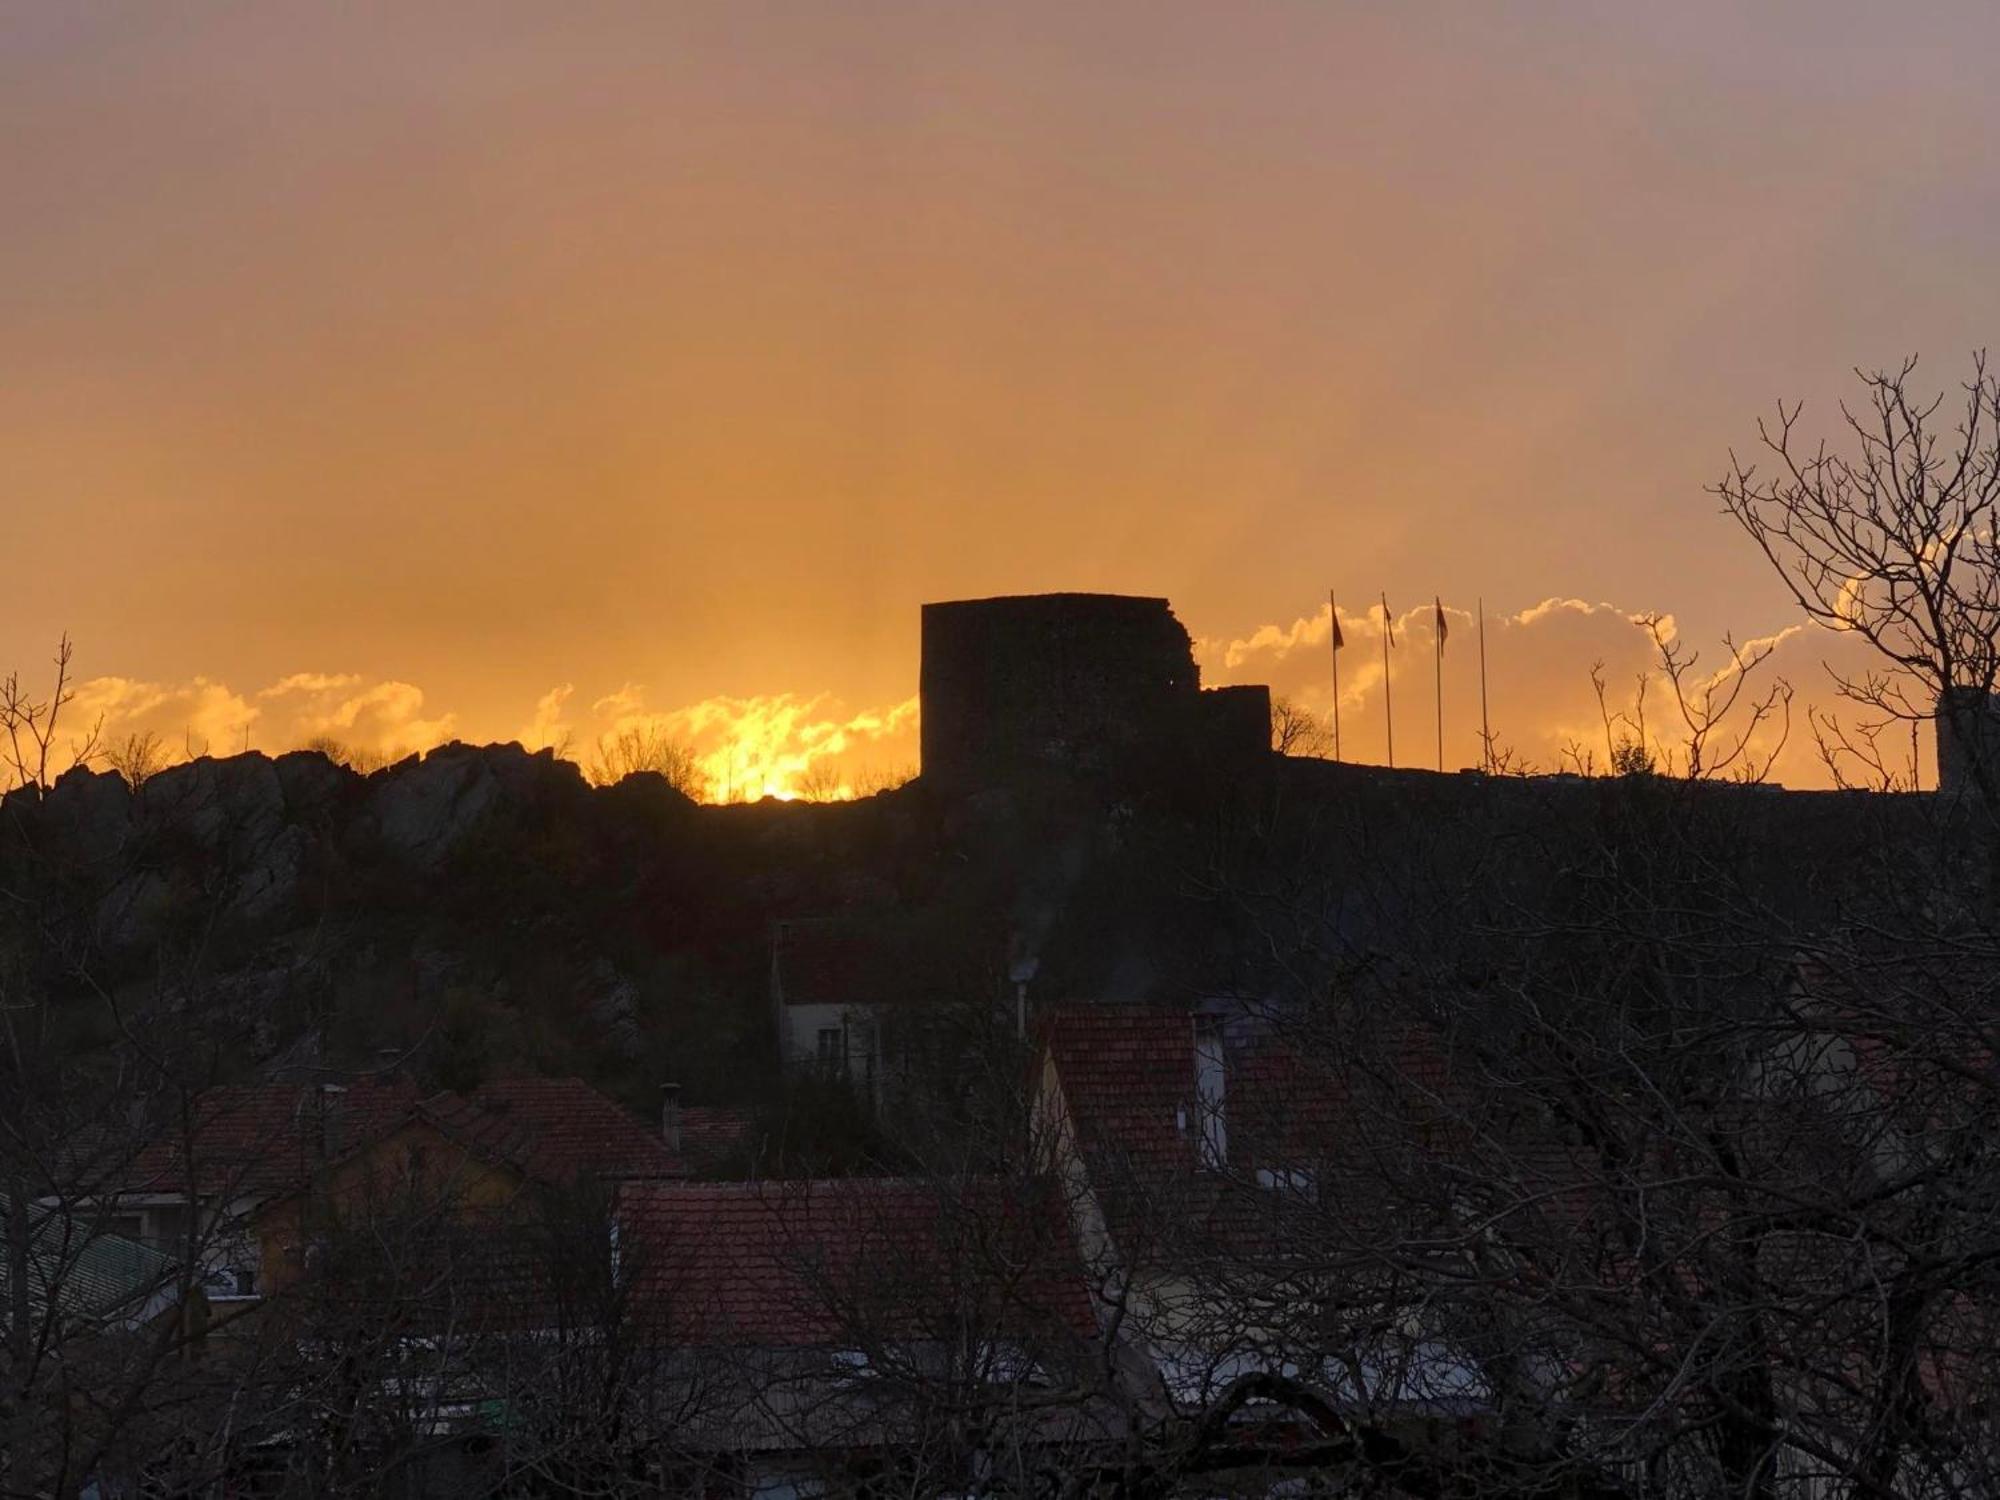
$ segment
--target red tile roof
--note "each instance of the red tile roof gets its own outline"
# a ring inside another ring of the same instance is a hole
[[[263,1197],[296,1191],[320,1163],[347,1155],[410,1120],[424,1119],[480,1156],[505,1162],[532,1180],[560,1187],[586,1180],[658,1179],[684,1175],[684,1164],[646,1124],[578,1078],[494,1080],[470,1096],[442,1093],[423,1100],[408,1080],[336,1086],[282,1084],[218,1087],[197,1095],[186,1126],[166,1132],[140,1152],[127,1179],[127,1192],[178,1193],[192,1190],[203,1196]]]
[[[681,1341],[773,1348],[864,1346],[871,1335],[902,1340],[1058,1332],[1088,1340],[1097,1334],[1095,1314],[1064,1210],[1048,1183],[1016,1184],[985,1178],[956,1183],[893,1179],[827,1179],[791,1182],[634,1185],[620,1194],[620,1252],[635,1276],[635,1311]]]
[[[777,925],[772,935],[773,979],[783,1004],[825,1004],[848,1005],[881,1002],[893,988],[899,965],[891,947],[880,934],[833,918],[788,920]]]
[[[517,1168],[529,1179],[554,1186],[569,1186],[578,1182],[676,1178],[685,1175],[685,1164],[648,1125],[579,1078],[506,1078],[485,1083],[471,1097],[443,1094],[425,1102],[424,1109],[446,1133]]]
[[[1346,1178],[1395,1169],[1390,1156],[1410,1146],[1411,1102],[1435,1097],[1449,1086],[1447,1060],[1436,1039],[1413,1032],[1390,1039],[1386,1054],[1371,1063],[1394,1078],[1376,1081],[1357,1060],[1330,1055],[1280,1028],[1244,1023],[1224,1027],[1221,1164],[1203,1160],[1196,1070],[1198,1017],[1191,1011],[1108,1004],[1067,1008],[1047,1014],[1040,1029],[1096,1199],[1121,1254],[1142,1261],[1175,1254],[1177,1245],[1198,1254],[1222,1241],[1247,1254],[1274,1247],[1297,1206],[1285,1193],[1326,1189],[1329,1170]],[[1345,1201],[1356,1189],[1344,1180],[1339,1191]],[[1387,1108],[1382,1081],[1397,1101]]]
[[[260,1196],[296,1189],[317,1165],[414,1115],[419,1101],[416,1086],[404,1080],[359,1082],[352,1085],[280,1084],[214,1087],[195,1096],[184,1120],[173,1121],[139,1152],[127,1177],[127,1191],[139,1193],[198,1193],[203,1196]]]
[[[1083,1151],[1136,1167],[1193,1169],[1197,1163],[1196,1094],[1196,1015],[1191,1011],[1108,1004],[1065,1008],[1047,1015],[1040,1027]],[[1239,1166],[1266,1165],[1322,1154],[1354,1126],[1369,1081],[1358,1059],[1322,1055],[1280,1030],[1249,1026],[1227,1030],[1222,1106],[1229,1160]],[[1399,1086],[1414,1085],[1415,1097],[1446,1095],[1450,1087],[1448,1059],[1438,1039],[1411,1029],[1394,1037],[1372,1066],[1393,1073]]]
[[[1181,1112],[1192,1104],[1195,1086],[1194,1017],[1190,1011],[1109,1004],[1066,1008],[1048,1014],[1040,1025],[1042,1045],[1054,1062],[1081,1148],[1092,1154],[1108,1153],[1133,1164],[1149,1166],[1192,1165],[1191,1144],[1181,1124]]]

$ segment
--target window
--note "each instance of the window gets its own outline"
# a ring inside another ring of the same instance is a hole
[[[1317,1193],[1316,1175],[1310,1168],[1292,1166],[1288,1167],[1259,1167],[1256,1172],[1256,1179],[1259,1187],[1268,1191],[1286,1194],[1309,1201],[1316,1201]]]
[[[227,1264],[212,1268],[204,1277],[204,1287],[210,1297],[216,1299],[249,1299],[258,1297],[255,1268],[246,1264]]]
[[[817,1033],[817,1060],[822,1067],[832,1069],[841,1067],[845,1061],[844,1035],[842,1027],[821,1027]]]

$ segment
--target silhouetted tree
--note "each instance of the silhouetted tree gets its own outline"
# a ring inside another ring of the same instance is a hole
[[[165,744],[154,731],[130,732],[100,752],[106,764],[123,777],[135,792],[169,763],[169,753]]]
[[[0,683],[0,767],[9,776],[9,786],[47,787],[63,769],[90,761],[102,729],[102,718],[65,743],[61,737],[71,729],[63,713],[75,699],[72,643],[67,633],[60,638],[54,660],[53,681],[45,697],[23,683],[18,671],[10,671]]]
[[[1778,407],[1775,422],[1758,424],[1767,467],[1731,455],[1729,470],[1712,490],[1760,551],[1807,617],[1827,629],[1859,635],[1875,652],[1880,666],[1852,675],[1834,672],[1835,690],[1862,714],[1850,727],[1823,715],[1814,724],[1834,770],[1886,788],[1899,779],[1877,738],[1886,727],[1965,717],[1964,739],[1977,745],[1970,716],[1984,713],[2000,664],[2000,387],[1979,352],[1957,402],[1913,390],[1914,356],[1890,371],[1856,372],[1866,388],[1864,407],[1840,407],[1848,441],[1844,452],[1801,432],[1802,403]],[[1999,807],[2000,767],[1973,753],[1967,771],[1989,807]]]
[[[633,726],[600,737],[594,759],[585,771],[587,779],[595,786],[610,786],[633,774],[650,773],[663,777],[672,787],[694,800],[701,800],[709,794],[708,778],[701,769],[692,747],[655,727]]]
[[[1274,694],[1271,700],[1271,747],[1277,754],[1325,759],[1332,755],[1332,741],[1330,731],[1316,716],[1290,698]]]
[[[299,750],[321,754],[334,763],[365,776],[384,768],[389,764],[388,757],[381,752],[355,746],[330,734],[322,733],[311,737],[299,745]]]

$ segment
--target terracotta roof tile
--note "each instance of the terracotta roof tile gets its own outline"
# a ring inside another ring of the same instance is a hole
[[[563,1187],[587,1180],[612,1181],[672,1178],[685,1175],[685,1164],[648,1125],[579,1078],[504,1078],[483,1084],[471,1097],[445,1094],[426,1101],[424,1107],[448,1133],[517,1167],[532,1180]]]
[[[848,1005],[880,1001],[894,970],[893,960],[878,935],[829,918],[781,922],[773,932],[773,975],[782,1003]]]
[[[957,1338],[968,1324],[994,1332],[1034,1324],[1090,1339],[1097,1325],[1067,1219],[1047,1184],[1011,1185],[992,1178],[954,1184],[898,1179],[824,1179],[816,1181],[635,1185],[620,1194],[620,1252],[634,1263],[637,1311],[683,1341],[768,1347],[847,1346],[864,1342],[866,1334],[899,1338]]]
[[[1192,1100],[1195,1086],[1194,1015],[1187,1010],[1105,1005],[1063,1008],[1048,1015],[1040,1027],[1044,1047],[1056,1065],[1064,1095],[1084,1149],[1154,1166],[1192,1164],[1191,1147],[1180,1125],[1180,1113]]]
[[[261,1196],[297,1188],[320,1161],[341,1154],[414,1114],[419,1102],[415,1085],[403,1080],[337,1086],[312,1084],[275,1084],[213,1087],[195,1096],[185,1121],[175,1123],[139,1152],[127,1180],[128,1191],[160,1193],[194,1191],[204,1196]]]
[[[561,1187],[583,1180],[657,1179],[684,1175],[684,1164],[645,1123],[578,1078],[494,1080],[469,1097],[445,1092],[423,1100],[408,1080],[359,1083],[348,1087],[284,1084],[218,1087],[196,1096],[186,1127],[163,1135],[140,1152],[127,1179],[128,1192],[189,1192],[192,1165],[193,1190],[204,1196],[266,1197],[297,1190],[319,1164],[346,1155],[419,1115],[479,1154],[504,1161],[533,1180]]]

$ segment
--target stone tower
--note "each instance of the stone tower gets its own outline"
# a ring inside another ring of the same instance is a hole
[[[1148,761],[1155,764],[1219,755],[1241,760],[1269,753],[1269,695],[1262,687],[1202,692],[1189,636],[1165,599],[1101,594],[1060,593],[927,604],[922,610],[921,747],[923,776],[930,785],[973,787],[1004,782],[1039,769],[1086,776],[1114,775]]]

